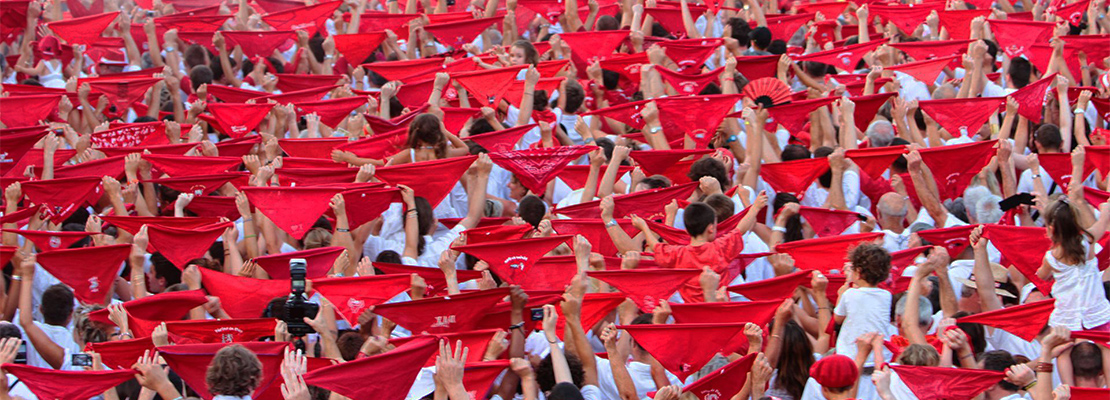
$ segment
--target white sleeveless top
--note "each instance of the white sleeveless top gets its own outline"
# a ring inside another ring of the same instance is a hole
[[[1055,281],[1051,290],[1052,297],[1056,299],[1055,308],[1049,319],[1049,326],[1065,326],[1072,330],[1081,330],[1085,328],[1093,328],[1110,322],[1110,303],[1107,299],[1097,265],[1097,258],[1088,259],[1083,263],[1075,265],[1064,264],[1055,258],[1050,250],[1045,253],[1045,259],[1053,269],[1053,277]],[[1084,246],[1090,251],[1089,243],[1085,241]]]

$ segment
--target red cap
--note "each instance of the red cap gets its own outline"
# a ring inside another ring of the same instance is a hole
[[[327,18],[331,17],[336,9],[343,3],[339,1],[331,1],[303,7],[268,13],[261,16],[262,20],[272,27],[275,30],[303,30],[307,32],[309,36],[313,36],[317,32],[317,28],[321,26]]]
[[[374,276],[330,278],[316,278],[312,279],[313,290],[317,291],[335,306],[340,316],[352,326],[359,324],[358,317],[370,308],[386,302],[409,288],[411,283],[411,275],[378,275]]]
[[[16,364],[4,364],[4,369],[23,383],[25,387],[41,399],[75,399],[95,397],[108,390],[133,378],[137,371],[130,369],[126,369],[107,371],[62,371]]]
[[[308,232],[319,217],[328,209],[331,198],[342,190],[336,188],[310,187],[245,187],[241,190],[246,194],[252,205],[269,218],[281,229],[299,241]]]
[[[59,178],[48,180],[29,181],[21,183],[22,192],[33,204],[45,206],[44,213],[55,223],[59,224],[75,212],[91,198],[95,201],[101,194],[101,178],[96,176],[91,177]]]
[[[812,158],[765,164],[760,169],[760,176],[777,192],[786,192],[801,197],[813,181],[829,170],[828,158]]]
[[[355,110],[360,107],[367,105],[367,98],[359,96],[342,98],[335,98],[327,100],[308,102],[299,102],[294,105],[298,116],[303,116],[313,113],[317,114],[320,118],[320,122],[334,129]]]
[[[1005,376],[1002,371],[957,368],[937,367],[890,365],[894,371],[919,400],[971,399],[1000,382]]]
[[[210,175],[182,176],[182,177],[142,180],[145,182],[159,184],[181,192],[193,194],[199,196],[212,192],[216,190],[225,184],[231,183],[236,187],[241,187],[248,184],[249,172],[229,172],[227,173],[218,173]]]
[[[875,240],[883,237],[883,233],[861,233],[857,234],[844,235],[790,242],[777,245],[775,251],[790,254],[795,261],[795,265],[798,269],[809,270],[818,270],[826,273],[830,270],[837,269],[842,269],[844,260],[846,260],[849,249],[853,248],[862,243]]]
[[[880,46],[887,43],[887,39],[871,41],[864,43],[837,48],[830,50],[817,52],[795,57],[793,61],[813,61],[831,65],[846,71],[854,71],[856,66],[864,55],[876,49]]]
[[[1045,106],[1045,98],[1048,91],[1053,85],[1056,79],[1057,73],[1053,73],[1035,82],[1030,83],[1024,87],[1010,94],[1009,97],[1013,98],[1018,104],[1018,113],[1028,119],[1033,123],[1039,123],[1042,119]]]
[[[630,32],[626,30],[616,30],[614,31],[596,31],[565,33],[559,35],[561,40],[571,47],[571,58],[578,71],[584,71],[594,61],[606,58],[613,54],[628,36]]]
[[[276,87],[284,92],[300,91],[321,86],[329,86],[336,85],[343,76],[341,75],[307,75],[287,73],[275,74],[278,79]]]
[[[839,235],[854,223],[859,221],[860,214],[855,212],[815,207],[801,206],[799,211],[801,215],[813,229],[815,233],[815,237],[826,237]]]
[[[837,354],[828,356],[822,358],[811,366],[809,373],[811,377],[824,387],[829,388],[840,388],[854,386],[860,378],[859,370],[855,363],[850,357],[844,355]]]
[[[655,99],[664,133],[669,141],[680,138],[684,135],[694,140],[700,148],[704,148],[715,136],[716,130],[728,113],[732,111],[736,103],[742,97],[737,94],[716,95],[681,97],[668,97]]]
[[[971,181],[989,162],[996,151],[994,147],[997,140],[985,141],[918,150],[924,163],[928,166],[937,183],[941,200],[953,199],[961,196]]]
[[[387,37],[383,30],[378,32],[371,32],[340,35],[332,35],[335,44],[336,50],[340,53],[347,59],[348,63],[354,64],[358,64],[366,61]]]
[[[276,297],[285,297],[289,294],[290,284],[288,280],[273,280],[257,279],[233,275],[198,267],[202,275],[202,281],[205,289],[211,294],[220,298],[222,307],[232,318],[256,318],[262,314],[269,302]]]
[[[100,355],[103,365],[114,370],[127,369],[148,351],[153,353],[155,347],[150,336],[141,338],[94,343],[92,342],[86,343],[85,348],[85,352],[94,352]]]
[[[498,131],[491,132],[465,137],[464,140],[469,140],[483,147],[491,153],[512,151],[519,143],[521,138],[528,132],[537,127],[536,123],[508,128]]]
[[[961,253],[970,245],[969,236],[972,231],[980,225],[964,225],[947,228],[942,228],[918,231],[917,234],[921,239],[926,240],[934,245],[945,247],[951,257],[955,258]]]
[[[527,66],[522,65],[502,68],[469,72],[455,73],[451,74],[452,80],[460,84],[483,106],[496,106],[517,76],[520,70]]]
[[[614,218],[623,218],[635,213],[646,219],[652,219],[662,214],[665,205],[674,199],[684,199],[689,197],[697,187],[698,182],[691,182],[664,188],[647,190],[618,196],[614,196]],[[551,211],[556,214],[561,214],[573,218],[599,218],[599,209],[600,199],[567,207],[559,208]]]
[[[120,12],[117,11],[108,13],[93,15],[81,18],[65,19],[48,23],[44,25],[59,38],[63,40],[70,45],[80,44],[89,45],[98,41],[104,30],[114,23]]]
[[[1018,20],[998,20],[992,19],[987,21],[1000,49],[1011,59],[1027,52],[1031,45],[1046,43],[1051,36],[1056,23],[1050,22],[1024,21]]]
[[[499,277],[510,282],[515,281],[517,277],[529,274],[537,261],[556,247],[572,238],[570,235],[564,236],[555,236],[480,243],[453,247],[453,250],[460,251],[476,257],[488,263],[492,272],[496,273]],[[468,244],[471,235],[467,234]]]
[[[148,225],[148,233],[150,237],[150,243],[157,247],[158,251],[169,261],[180,268],[184,268],[189,261],[203,256],[215,241],[225,232],[227,228],[234,225],[230,222],[226,222],[200,228],[186,229],[167,227],[156,225]]]
[[[398,303],[383,304],[374,308],[376,313],[415,333],[419,332],[440,333],[461,332],[471,330],[480,322],[482,316],[493,306],[510,293],[509,289],[505,287],[440,297],[427,298]]]
[[[272,109],[276,103],[247,104],[227,103],[208,103],[206,107],[218,130],[234,138],[242,138],[255,129]]]
[[[221,31],[220,33],[226,41],[226,45],[229,49],[233,49],[237,46],[243,50],[243,55],[250,58],[263,57],[263,58],[273,56],[274,50],[280,49],[285,43],[296,39],[296,32],[289,30],[284,30],[280,31]]]
[[[990,11],[989,7],[985,9],[947,10],[938,11],[938,20],[941,27],[947,31],[950,39],[963,40],[969,39],[970,35],[970,24],[972,20],[978,17],[988,18]],[[933,43],[931,42],[918,42],[921,43]],[[915,59],[922,59],[915,56]]]
[[[1054,309],[1055,299],[1048,299],[1039,301],[980,313],[958,318],[957,323],[978,323],[1004,330],[1027,341],[1032,341],[1048,322],[1050,316]]]
[[[407,276],[415,274],[421,277],[425,282],[427,286],[426,296],[436,296],[446,294],[446,280],[442,272],[435,269],[423,267],[397,264],[374,262],[373,266],[387,274],[403,274]],[[480,271],[468,270],[459,270],[457,273],[457,280],[459,283],[482,278],[482,274]]]
[[[702,271],[698,269],[637,269],[633,270],[597,271],[589,271],[588,276],[605,282],[615,287],[636,303],[643,312],[651,312],[657,305],[660,300],[666,300],[688,281],[698,279]]]
[[[212,394],[207,391],[206,377],[208,368],[218,351],[231,343],[221,343],[214,345],[189,345],[163,346],[158,348],[160,354],[167,364],[189,387],[194,389],[202,398],[212,398]],[[273,385],[278,376],[283,358],[281,350],[264,353],[249,347],[247,348],[255,353],[261,363],[262,375],[258,386],[253,393],[255,397]],[[289,345],[284,342],[274,342],[274,345],[267,345],[267,347],[276,347],[280,344],[283,348]]]
[[[631,335],[638,345],[648,352],[666,369],[682,380],[695,373],[717,354],[725,348],[729,340],[738,334],[742,334],[745,324],[741,323],[728,324],[718,323],[716,324],[652,324],[617,326]]]
[[[470,166],[476,160],[478,156],[466,156],[383,167],[376,169],[375,176],[379,179],[393,185],[406,185],[413,189],[416,194],[425,198],[434,209],[448,194]]]
[[[45,252],[66,249],[77,242],[90,236],[93,233],[81,231],[44,231],[9,229],[4,229],[3,232],[8,233],[15,233],[34,243],[40,252]]]
[[[434,23],[424,26],[423,29],[436,38],[438,42],[444,45],[457,48],[472,41],[488,28],[502,21],[503,17],[497,16],[485,18],[471,19],[451,22],[439,23]]]
[[[385,353],[319,369],[304,375],[304,379],[307,384],[323,388],[350,398],[394,400],[404,399],[420,371],[424,363],[438,351],[437,341],[436,337],[421,337]],[[374,379],[364,379],[372,375]]]
[[[547,184],[558,175],[567,164],[592,151],[596,147],[588,146],[562,146],[551,148],[541,148],[524,150],[489,153],[490,159],[496,164],[513,173],[522,184],[534,193],[542,196],[546,190]]]
[[[122,264],[130,254],[130,246],[125,244],[117,245],[52,251],[38,254],[36,260],[48,272],[73,289],[74,295],[81,303],[96,304],[104,304],[111,293],[115,278]]]

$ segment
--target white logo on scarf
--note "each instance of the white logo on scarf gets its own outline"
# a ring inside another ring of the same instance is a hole
[[[452,324],[456,323],[456,315],[448,315],[446,316],[438,316],[434,317],[435,319],[435,323],[429,327],[431,328],[447,328]]]
[[[92,277],[88,279],[89,285],[89,291],[92,293],[97,293],[99,292],[100,284],[99,279],[96,277]]]

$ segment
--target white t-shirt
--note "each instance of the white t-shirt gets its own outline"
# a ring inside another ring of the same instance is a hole
[[[63,363],[59,370],[74,370],[71,363],[71,354],[80,353],[81,349],[76,343],[73,338],[73,334],[68,327],[56,326],[34,321],[34,324],[42,330],[48,338],[64,350]],[[35,349],[32,343],[27,336],[20,325],[21,334],[22,332],[27,351],[27,365],[35,367],[54,369]]]
[[[839,299],[834,311],[835,315],[845,316],[836,344],[836,353],[850,357],[854,359],[857,352],[855,341],[861,335],[871,332],[877,332],[888,338],[892,335],[892,325],[889,323],[892,299],[890,292],[880,288],[849,288]],[[884,358],[889,359],[891,355],[884,348]]]
[[[631,361],[626,364],[626,368],[636,389],[637,394],[637,398],[644,398],[648,392],[656,390],[656,386],[654,381],[651,376],[650,365],[635,361]],[[611,360],[595,357],[596,364],[598,375],[598,387],[603,399],[619,399],[620,397],[614,378],[610,364]],[[666,374],[671,384],[676,385],[682,385],[682,382],[674,375],[668,371]]]

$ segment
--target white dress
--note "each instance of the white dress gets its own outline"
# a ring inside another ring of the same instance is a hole
[[[1097,258],[1091,258],[1080,264],[1072,265],[1064,264],[1055,258],[1050,250],[1043,256],[1052,269],[1054,283],[1051,291],[1052,297],[1056,299],[1055,308],[1050,316],[1049,321],[1049,326],[1065,326],[1072,330],[1079,330],[1097,327],[1110,322],[1110,301],[1107,300],[1097,265]],[[1084,248],[1090,249],[1089,243],[1085,241]]]

